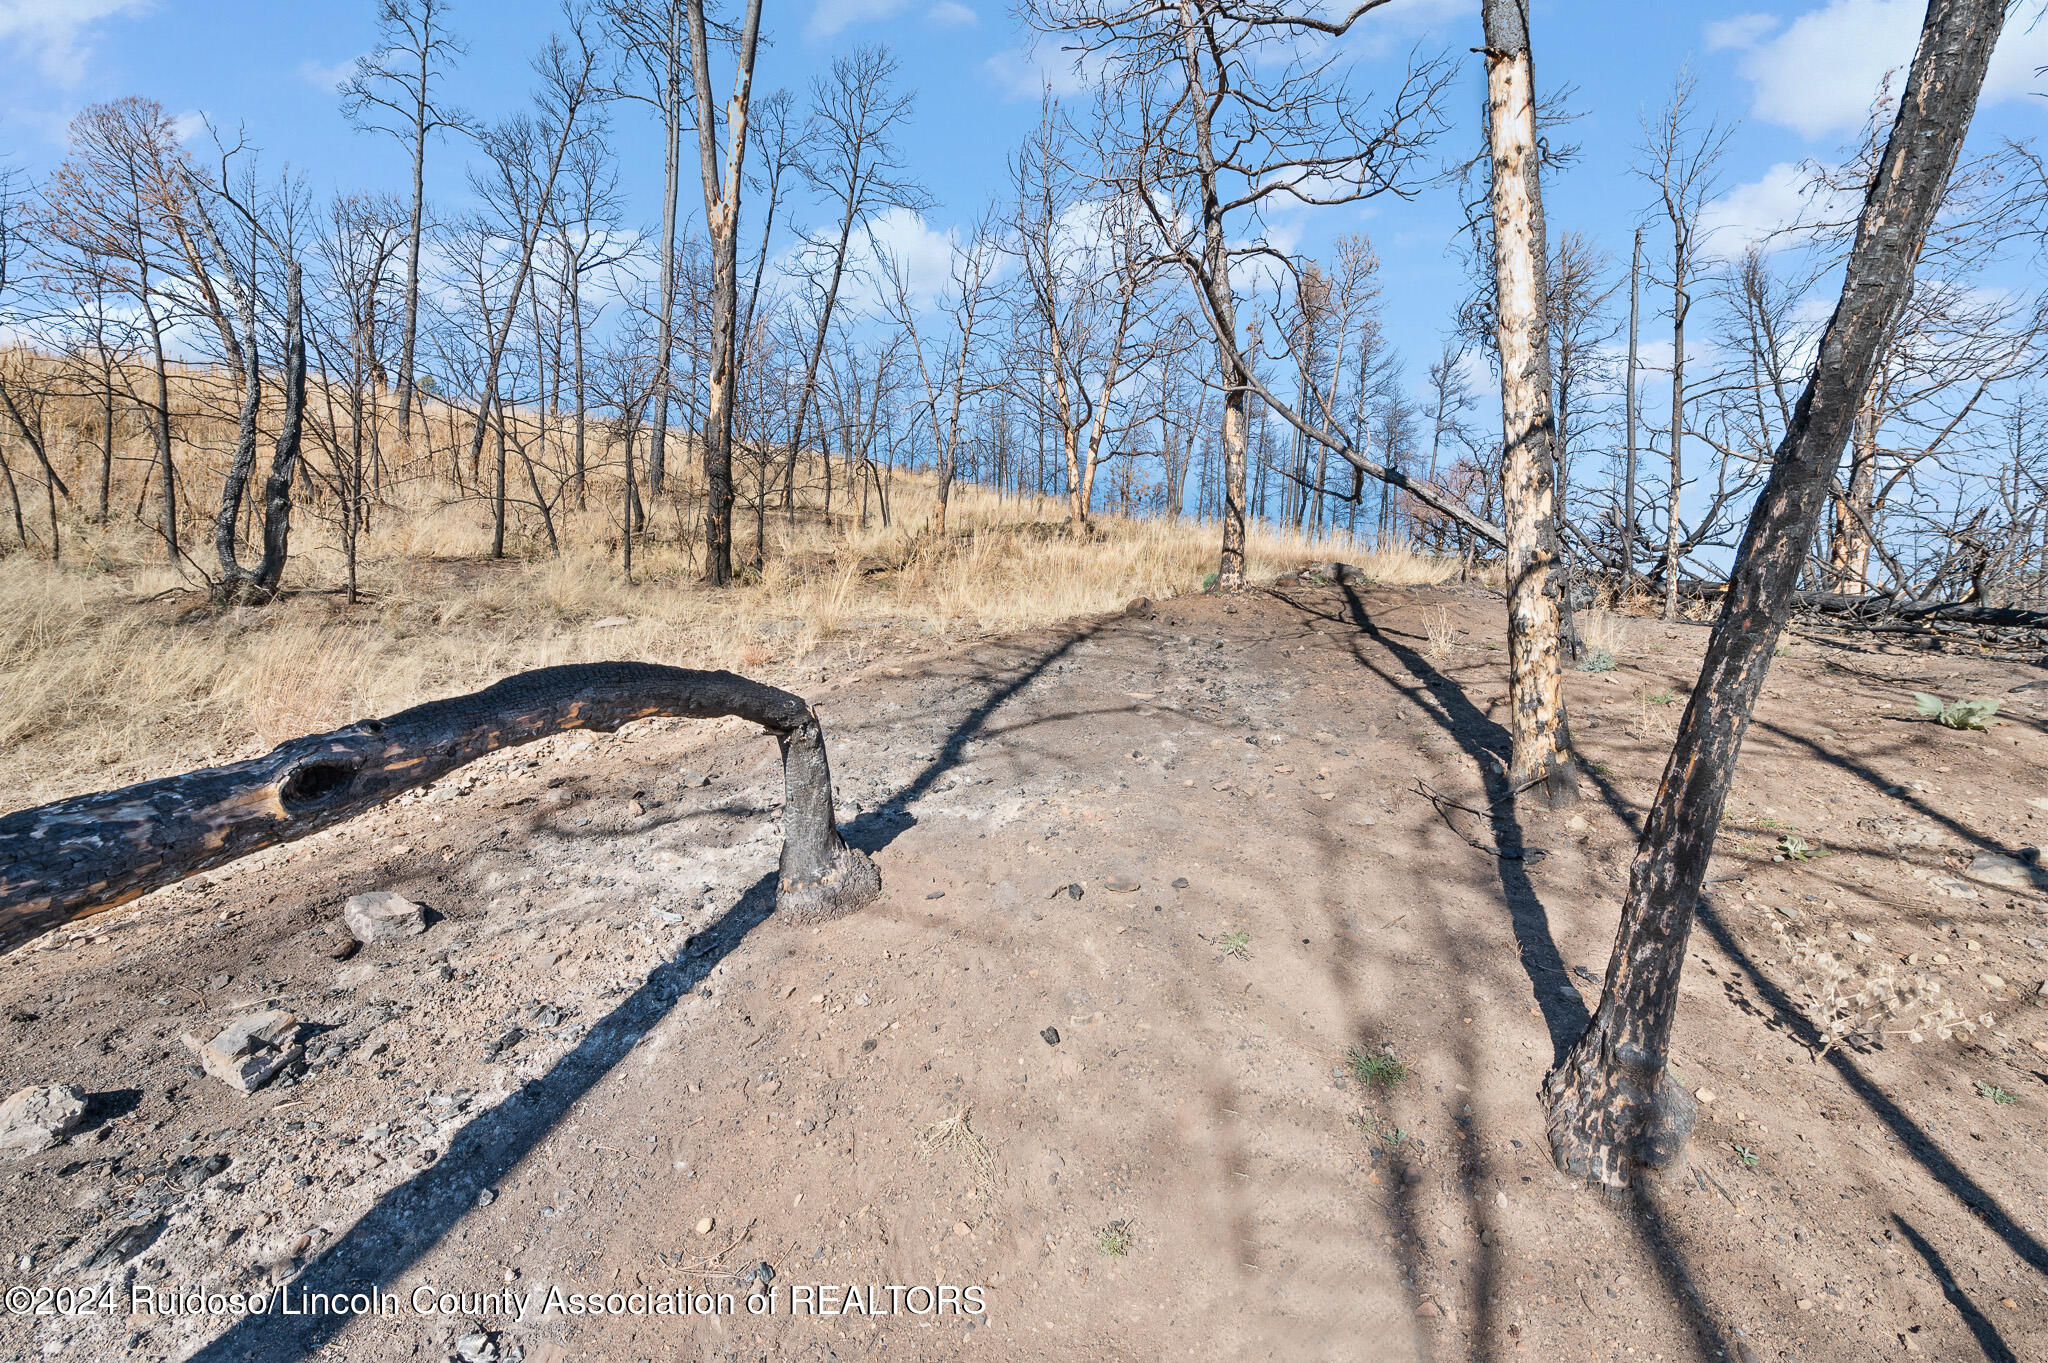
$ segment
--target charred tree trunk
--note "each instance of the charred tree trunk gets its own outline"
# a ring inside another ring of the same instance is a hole
[[[1687,941],[1748,720],[1764,681],[1843,448],[1876,368],[1878,351],[1910,292],[1914,269],[1957,158],[2007,9],[2006,0],[1931,0],[1894,127],[1866,199],[1837,308],[1748,525],[1731,577],[1730,588],[1641,838],[1599,1008],[1586,1032],[1544,1082],[1542,1094],[1553,1157],[1565,1172],[1615,1188],[1628,1185],[1635,1167],[1661,1167],[1677,1154],[1697,1113],[1692,1098],[1667,1074],[1667,1057]]]
[[[1557,433],[1552,406],[1545,276],[1546,248],[1538,169],[1532,67],[1525,0],[1486,0],[1483,11],[1488,74],[1491,187],[1496,285],[1496,336],[1501,360],[1504,451],[1502,482],[1506,548],[1512,753],[1508,780],[1513,791],[1533,790],[1548,805],[1570,804],[1577,796],[1576,772],[1568,754],[1560,668],[1558,599],[1555,578],[1554,506]]]
[[[1869,529],[1873,519],[1876,465],[1876,432],[1867,401],[1856,422],[1850,443],[1849,474],[1844,494],[1836,496],[1830,542],[1829,582],[1832,593],[1856,594],[1868,591],[1869,561],[1873,549]]]
[[[330,827],[490,753],[571,729],[610,731],[648,716],[739,717],[775,734],[785,760],[784,839],[776,896],[778,911],[806,921],[857,910],[880,893],[879,875],[869,857],[844,843],[836,827],[825,742],[817,717],[802,698],[727,672],[703,672],[639,663],[594,663],[539,669],[511,677],[479,692],[424,704],[386,718],[287,742],[263,757],[0,816],[0,952],[78,916],[105,910],[196,873]]]

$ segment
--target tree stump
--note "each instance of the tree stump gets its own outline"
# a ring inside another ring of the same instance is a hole
[[[651,717],[741,718],[774,733],[785,763],[784,838],[776,895],[777,912],[810,922],[850,912],[874,900],[881,886],[872,860],[844,842],[836,826],[825,741],[817,717],[802,698],[734,674],[620,661],[543,668],[516,675],[475,693],[427,703],[392,716],[286,742],[263,757],[49,804],[0,817],[0,953],[62,924],[253,853],[330,827],[490,753],[572,729],[611,731],[628,722]]]

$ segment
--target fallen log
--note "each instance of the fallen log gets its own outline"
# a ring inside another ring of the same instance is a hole
[[[2048,611],[1967,603],[1928,601],[1902,601],[1880,594],[1848,594],[1804,591],[1795,597],[1796,607],[1822,614],[1845,616],[1862,621],[1936,622],[1994,628],[2048,629]]]
[[[811,922],[858,909],[880,893],[879,874],[868,856],[843,842],[836,825],[825,742],[816,715],[801,697],[729,673],[612,661],[546,668],[515,675],[478,692],[422,704],[395,715],[285,742],[262,757],[45,805],[0,816],[0,953],[76,917],[113,907],[207,869],[330,827],[490,753],[570,730],[610,731],[648,717],[741,718],[775,734],[784,762],[784,838],[776,894],[777,912]]]

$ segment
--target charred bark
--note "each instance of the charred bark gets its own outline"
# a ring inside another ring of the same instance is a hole
[[[1858,623],[1904,622],[1909,623],[1930,622],[1997,628],[2048,629],[2048,611],[1987,605],[1969,602],[1902,601],[1880,594],[1847,594],[1827,592],[1801,592],[1795,598],[1796,607],[1826,615],[1847,617]]]
[[[1695,688],[1642,833],[1600,1004],[1586,1032],[1544,1082],[1542,1095],[1553,1158],[1565,1172],[1612,1187],[1627,1186],[1636,1167],[1659,1168],[1675,1156],[1691,1123],[1692,1099],[1668,1074],[1667,1060],[1686,945],[1747,723],[1764,681],[1852,424],[1875,371],[1879,349],[1910,292],[1914,269],[1956,161],[2007,7],[2006,0],[1931,0],[1899,111],[1863,209],[1837,308],[1752,515]]]
[[[727,672],[696,671],[641,663],[612,662],[544,668],[513,676],[479,692],[423,704],[390,717],[286,742],[262,757],[0,816],[0,952],[77,917],[113,907],[197,873],[337,824],[492,752],[572,729],[608,731],[649,716],[739,717],[774,733],[785,761],[784,840],[776,896],[777,911],[810,921],[856,910],[880,893],[879,875],[869,857],[844,843],[836,827],[824,737],[816,715],[802,698]]]
[[[1533,792],[1548,805],[1569,804],[1577,797],[1577,775],[1569,757],[1562,695],[1554,511],[1557,432],[1553,409],[1545,271],[1547,255],[1539,176],[1532,66],[1525,0],[1486,0],[1483,10],[1486,43],[1497,326],[1505,448],[1502,477],[1506,554],[1512,752],[1509,779],[1512,790]]]

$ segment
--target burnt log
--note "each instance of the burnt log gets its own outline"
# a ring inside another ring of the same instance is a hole
[[[1820,592],[1802,592],[1795,599],[1798,608],[1825,615],[1844,617],[1856,623],[1900,622],[1911,623],[1941,623],[1991,628],[2048,629],[2048,611],[1995,606],[1972,602],[1904,601],[1882,594],[1847,594]]]
[[[879,875],[870,858],[843,842],[836,825],[825,742],[817,716],[802,698],[731,673],[612,661],[545,668],[514,675],[478,692],[422,704],[391,716],[285,742],[262,757],[27,809],[0,817],[0,953],[75,918],[110,908],[192,875],[333,826],[490,753],[570,730],[610,731],[649,717],[741,718],[775,735],[784,763],[784,839],[775,898],[777,912],[811,922],[858,909],[880,893]]]

